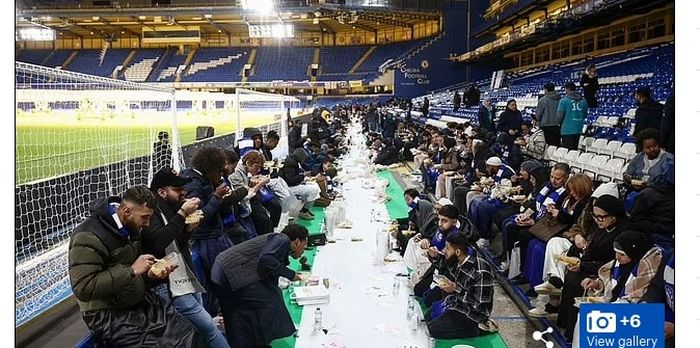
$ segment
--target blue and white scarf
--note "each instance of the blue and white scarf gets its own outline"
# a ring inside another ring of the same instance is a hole
[[[536,198],[536,210],[537,208],[536,220],[542,218],[547,211],[546,207],[550,204],[555,204],[559,200],[561,196],[567,189],[563,186],[557,189],[552,186],[551,182],[547,182],[547,184],[537,193]]]
[[[664,281],[664,289],[665,289],[667,305],[670,310],[670,313],[667,309],[667,318],[672,317],[675,323],[673,312],[675,314],[675,255],[672,255],[664,269],[663,279]]]
[[[500,183],[500,182],[503,178],[507,178],[510,179],[510,177],[514,175],[515,171],[512,168],[505,164],[501,165],[498,171],[494,176],[493,178],[495,183]]]

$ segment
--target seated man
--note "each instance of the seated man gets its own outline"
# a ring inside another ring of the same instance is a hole
[[[378,153],[374,159],[374,164],[387,165],[399,162],[399,152],[395,147],[393,143],[393,139],[389,138],[384,138],[382,141],[382,146]]]
[[[282,232],[260,236],[233,247],[221,253],[216,259],[211,276],[214,282],[213,291],[220,298],[227,339],[231,347],[259,347],[269,345],[272,340],[292,335],[296,330],[285,304],[278,283],[279,277],[284,277],[292,281],[302,280],[300,275],[288,267],[290,256],[296,259],[301,257],[307,244],[309,233],[305,227],[294,224],[285,227]]]
[[[413,271],[411,274],[411,284],[416,284],[415,291],[416,294],[422,293],[426,291],[432,281],[432,277],[423,277],[426,272],[430,267],[431,263],[426,254],[427,249],[434,247],[441,251],[445,248],[446,238],[450,234],[460,232],[461,225],[459,218],[458,209],[453,205],[449,204],[440,207],[437,212],[437,229],[432,233],[432,237],[426,237],[419,233],[408,241],[404,258],[405,265]]]
[[[218,329],[211,316],[205,309],[203,305],[202,293],[206,291],[198,281],[194,273],[195,269],[189,247],[189,235],[197,223],[186,224],[186,217],[194,213],[200,203],[198,198],[185,199],[186,192],[183,186],[190,180],[177,176],[171,168],[164,168],[155,174],[149,189],[154,193],[157,205],[148,228],[141,232],[141,241],[145,252],[151,254],[160,259],[173,252],[179,254],[178,269],[167,278],[159,282],[153,290],[172,306],[196,328],[202,339],[210,347],[217,347],[224,348],[229,347],[223,335]]]
[[[431,247],[427,252],[432,259],[441,258],[445,263],[447,276],[450,280],[446,280],[439,285],[441,293],[444,297],[443,306],[444,310],[441,314],[431,313],[427,326],[431,337],[442,339],[452,339],[478,336],[486,332],[482,328],[490,327],[490,321],[489,317],[493,306],[494,278],[488,263],[476,253],[474,249],[469,246],[469,240],[465,233],[452,233],[447,236],[446,246],[443,257],[436,247]]]
[[[309,209],[316,199],[319,198],[320,192],[319,186],[313,183],[308,184],[304,184],[305,177],[311,177],[311,172],[307,171],[303,171],[301,164],[306,160],[306,152],[302,149],[297,149],[285,160],[280,177],[284,179],[293,195],[300,199],[304,205],[299,214],[300,219],[312,220],[314,216]]]
[[[166,279],[176,267],[170,266],[158,273],[150,272],[155,260],[153,255],[141,254],[139,239],[140,231],[148,226],[157,204],[154,195],[145,187],[137,186],[128,189],[121,197],[99,198],[91,204],[90,216],[73,230],[69,246],[69,273],[72,290],[77,299],[82,316],[88,328],[101,340],[114,347],[139,347],[145,344],[173,347],[193,347],[197,341],[197,336],[191,324],[156,294],[146,290],[146,278]]]
[[[271,130],[266,134],[266,138],[264,143],[262,143],[260,149],[266,161],[272,161],[273,159],[272,151],[276,148],[279,142],[279,136],[277,132],[273,130]]]
[[[421,234],[425,238],[432,238],[432,235],[436,229],[436,214],[430,201],[421,199],[418,191],[414,188],[405,190],[404,195],[405,202],[409,209],[408,219],[398,221],[402,228],[406,227],[408,231],[414,231]],[[396,237],[401,251],[405,252],[408,241],[414,234],[405,235],[399,232]]]

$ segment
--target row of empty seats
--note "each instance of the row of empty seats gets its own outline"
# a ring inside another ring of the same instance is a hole
[[[589,175],[592,179],[606,182],[613,181],[619,182],[623,179],[622,174],[628,165],[629,161],[624,158],[610,157],[610,155],[601,154],[597,154],[590,152],[583,152],[580,150],[571,150],[561,147],[550,146],[546,149],[544,159],[552,164],[555,163],[566,163],[570,165],[573,173],[583,173]]]

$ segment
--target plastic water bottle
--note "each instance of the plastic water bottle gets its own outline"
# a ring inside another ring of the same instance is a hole
[[[408,295],[407,308],[407,318],[408,320],[412,320],[412,319],[415,314],[415,305],[413,296]]]
[[[429,337],[428,340],[428,348],[435,348],[435,339],[433,337]]]
[[[317,332],[321,331],[322,327],[322,313],[319,307],[317,307],[314,314],[314,331]]]
[[[376,213],[375,209],[372,209],[371,212],[371,220],[372,222],[376,221]]]
[[[400,280],[398,276],[395,276],[394,279],[392,292],[393,294],[393,296],[398,296],[398,295],[400,291]]]

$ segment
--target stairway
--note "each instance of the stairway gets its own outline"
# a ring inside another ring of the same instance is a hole
[[[444,31],[439,34],[439,35],[434,37],[419,47],[408,52],[408,54],[405,59],[410,59],[412,58],[439,40],[446,36],[446,32]]]
[[[197,49],[191,49],[184,63],[185,68],[178,74],[176,69],[176,72],[175,70],[176,75],[176,79],[175,82],[181,82],[181,78],[183,74],[187,73],[187,72],[194,57],[197,51]]]
[[[307,75],[310,76],[310,81],[313,82],[317,81],[317,76],[311,76],[312,65],[316,64],[317,65],[317,67],[320,62],[320,48],[316,47],[314,50],[313,55],[312,62],[308,67],[307,71]],[[320,66],[317,70],[317,75],[320,74]]]
[[[155,65],[151,70],[145,80],[146,81],[153,82],[158,80],[159,76],[154,76],[162,70],[163,63],[169,60],[173,53],[171,49],[170,48],[166,48],[165,52],[158,58],[157,58]]]
[[[136,54],[136,50],[132,50],[127,56],[124,61],[121,65],[122,69],[118,71],[116,68],[112,76],[112,78],[116,79],[119,78],[119,75],[123,75],[125,72],[129,64],[133,61],[134,57]]]
[[[254,64],[257,54],[257,48],[253,48],[248,58],[246,65],[250,65],[251,69],[249,73],[250,75],[254,75],[254,69],[255,71]],[[248,79],[248,77],[244,76],[243,71],[243,69],[240,73],[242,78],[241,79],[241,83],[246,83]],[[245,70],[245,65],[244,68]]]
[[[349,74],[354,74],[360,67],[376,49],[376,46],[371,46],[363,55],[353,66],[348,73]]]
[[[61,66],[62,71],[63,70],[67,70],[66,69],[75,58],[78,54],[79,51],[75,50],[77,51],[73,51],[71,54]]]

